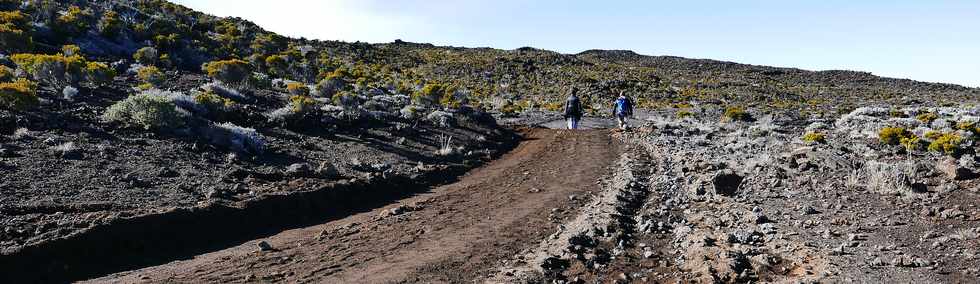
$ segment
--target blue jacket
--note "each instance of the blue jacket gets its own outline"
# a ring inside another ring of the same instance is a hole
[[[625,97],[619,97],[615,102],[613,107],[614,115],[617,116],[622,116],[624,117],[633,115],[633,107],[632,103],[630,99]]]

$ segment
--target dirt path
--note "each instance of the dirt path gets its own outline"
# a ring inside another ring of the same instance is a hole
[[[107,276],[94,282],[205,282],[276,281],[333,283],[466,282],[486,277],[500,262],[537,243],[554,231],[554,219],[568,218],[585,198],[569,198],[594,193],[599,190],[596,180],[609,173],[622,148],[606,131],[596,130],[571,132],[551,130],[533,130],[527,134],[528,139],[512,152],[484,167],[473,171],[459,181],[380,209],[316,226],[287,231],[262,240],[254,240],[238,246],[159,266]],[[272,248],[264,251],[256,244],[266,241]]]

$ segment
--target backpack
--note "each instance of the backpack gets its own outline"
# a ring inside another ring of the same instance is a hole
[[[629,110],[629,102],[624,98],[621,97],[616,100],[615,106],[615,110],[616,114],[628,114]]]

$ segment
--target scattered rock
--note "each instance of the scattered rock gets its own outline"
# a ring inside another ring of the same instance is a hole
[[[712,183],[714,187],[715,193],[720,195],[727,196],[735,196],[744,178],[729,169],[725,169],[716,173],[712,180]]]
[[[944,174],[948,179],[955,180],[966,180],[975,178],[976,174],[970,169],[961,165],[957,160],[951,157],[947,157],[939,162],[936,167],[938,171]]]
[[[259,251],[273,251],[274,249],[268,242],[264,241],[259,241],[261,242],[257,243],[257,247],[259,248]]]
[[[287,167],[284,173],[287,175],[295,177],[309,177],[312,172],[311,166],[306,163],[294,163]]]

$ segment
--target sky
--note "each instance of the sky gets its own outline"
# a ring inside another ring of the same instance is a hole
[[[482,1],[468,0],[281,0],[271,1],[246,0],[173,0],[180,4],[212,15],[241,17],[279,34],[312,39],[352,41],[379,43],[397,40],[455,46],[514,49],[527,46],[567,53],[576,53],[591,49],[622,49],[648,55],[665,55],[722,60],[751,64],[819,70],[848,70],[865,71],[882,76],[980,87],[980,1],[835,0],[807,1],[720,0],[710,1],[615,1],[543,0],[531,1],[509,0]]]

